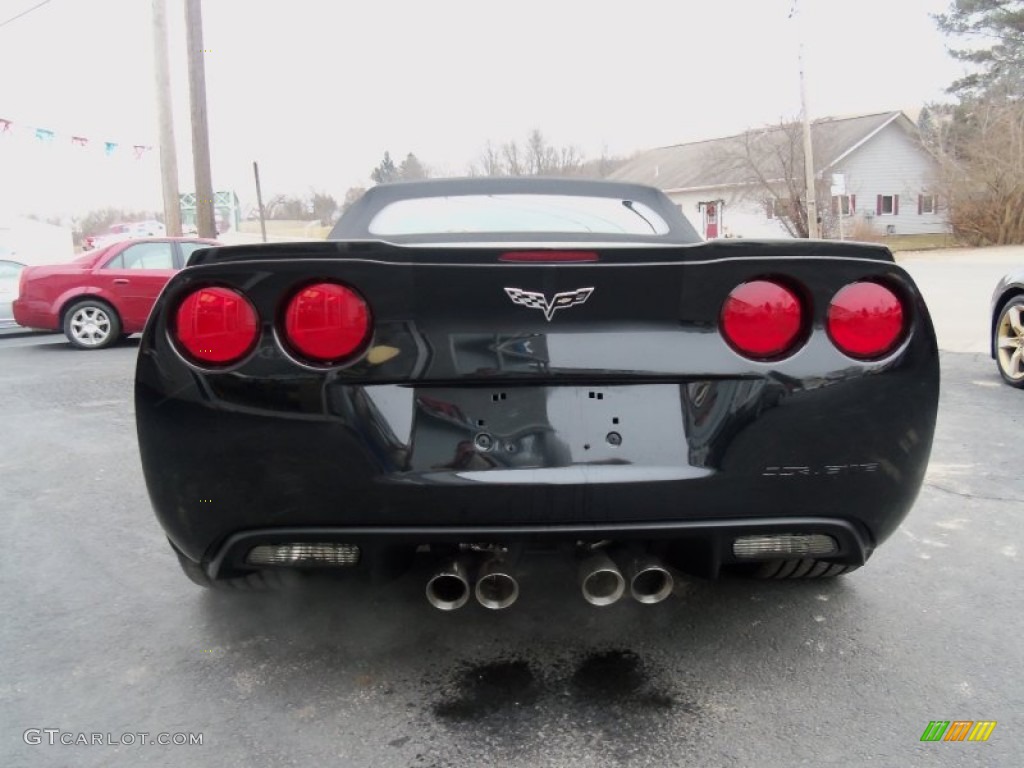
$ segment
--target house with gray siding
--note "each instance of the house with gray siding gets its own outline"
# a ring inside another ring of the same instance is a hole
[[[949,230],[942,199],[937,194],[938,165],[920,142],[917,126],[904,112],[899,111],[815,120],[811,127],[818,192],[819,215],[823,218],[823,230],[833,237],[945,233]],[[799,129],[782,125],[722,138],[663,147],[641,153],[611,175],[612,179],[647,184],[662,189],[707,239],[722,237],[791,237],[785,222],[787,199],[785,190],[797,187],[803,195],[803,160]]]

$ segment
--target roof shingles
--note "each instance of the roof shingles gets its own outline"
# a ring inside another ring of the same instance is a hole
[[[738,135],[659,148],[641,153],[611,175],[610,179],[654,186],[664,190],[684,190],[746,184],[757,182],[755,167],[770,182],[786,177],[786,168],[802,167],[799,123],[789,128],[796,131],[796,136],[790,136],[782,125],[769,126],[762,130],[753,130]],[[814,121],[811,128],[816,170],[821,172],[861,142],[890,122],[902,117],[909,125],[914,125],[900,112],[885,112],[844,118],[827,118]]]

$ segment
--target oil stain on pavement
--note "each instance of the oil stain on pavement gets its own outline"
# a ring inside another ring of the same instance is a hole
[[[666,687],[673,676],[633,650],[614,648],[565,650],[539,649],[529,654],[515,654],[459,665],[425,681],[435,693],[428,717],[447,734],[446,740],[460,758],[451,763],[452,752],[446,750],[445,760],[428,748],[415,764],[421,766],[473,764],[473,758],[500,755],[519,764],[544,764],[554,757],[549,751],[553,738],[559,742],[586,741],[583,750],[600,749],[607,758],[624,748],[629,751],[637,747],[650,751],[651,743],[641,744],[637,736],[662,723],[667,731],[696,730],[701,708]]]

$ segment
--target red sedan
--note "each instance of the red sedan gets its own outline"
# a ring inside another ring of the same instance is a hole
[[[99,349],[109,346],[125,336],[142,331],[156,299],[170,278],[185,265],[194,250],[219,244],[213,240],[193,238],[156,238],[118,242],[88,253],[67,264],[27,268],[22,272],[18,299],[13,302],[13,316],[19,325],[31,328],[63,331],[73,345],[83,349]]]

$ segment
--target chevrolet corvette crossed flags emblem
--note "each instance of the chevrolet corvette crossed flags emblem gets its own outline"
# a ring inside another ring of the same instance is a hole
[[[554,314],[557,310],[569,308],[584,303],[594,291],[593,287],[582,288],[571,291],[556,293],[549,302],[543,293],[527,291],[518,288],[504,287],[505,292],[514,303],[528,308],[541,309],[547,321],[551,321]]]

